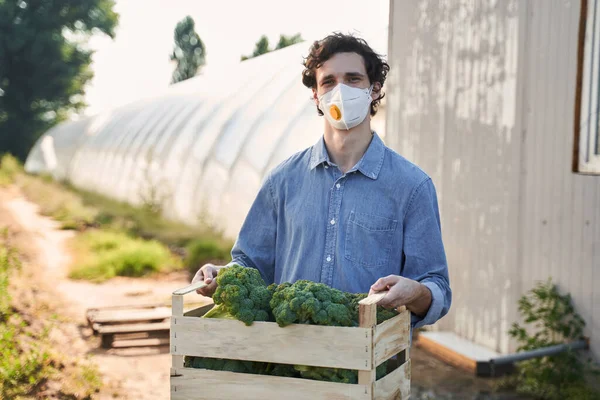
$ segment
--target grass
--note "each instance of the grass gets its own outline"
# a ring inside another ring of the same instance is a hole
[[[192,241],[199,239],[212,239],[225,243],[220,233],[210,228],[201,226],[190,226],[179,222],[168,220],[144,208],[139,208],[126,203],[111,199],[96,193],[75,188],[69,185],[62,185],[62,187],[78,197],[85,206],[99,210],[95,221],[99,226],[125,231],[132,235],[150,239],[155,239],[169,246],[184,247]]]
[[[69,191],[63,189],[59,183],[53,182],[49,177],[36,177],[22,174],[17,177],[16,182],[27,198],[39,205],[41,215],[49,216],[61,223],[61,229],[75,229],[82,230],[88,227],[95,226],[99,211],[95,208],[86,206],[77,195]]]
[[[19,270],[21,266],[20,262],[14,249],[3,244],[7,242],[8,234],[8,230],[5,228],[0,231],[0,322],[5,321],[10,314],[11,306],[10,308],[11,299],[9,291],[9,278],[11,273],[16,270]]]
[[[99,194],[75,188],[69,185],[61,185],[62,190],[67,191],[69,195],[77,197],[83,206],[96,211],[93,225],[103,229],[125,233],[129,236],[155,240],[165,245],[184,260],[183,264],[192,275],[204,264],[209,262],[219,264],[227,263],[231,259],[230,252],[233,243],[229,240],[225,239],[221,233],[205,226],[191,226],[168,220],[143,208],[138,208],[128,204],[107,198]]]
[[[123,232],[98,230],[89,230],[75,237],[73,245],[76,256],[75,267],[69,275],[74,279],[84,279],[95,282],[101,282],[116,276],[140,277],[162,272],[166,272],[181,268],[181,261],[171,253],[165,245],[155,240],[148,240],[132,237]]]
[[[16,317],[0,325],[0,398],[13,398],[32,394],[40,382],[47,381],[54,373],[50,360],[50,353],[40,347],[39,339],[48,340],[45,336],[38,337],[26,331],[26,326]],[[28,346],[22,346],[25,337],[36,344]]]
[[[15,289],[11,284],[11,278],[21,270],[21,264],[15,249],[9,244],[7,231],[3,230],[0,240],[0,275],[2,282],[0,293],[0,373],[0,399],[39,398],[47,398],[80,399],[89,398],[101,389],[101,378],[95,366],[87,362],[70,358],[55,349],[61,346],[49,340],[51,331],[57,328],[51,317],[47,315],[33,315],[33,308],[38,307],[48,312],[46,305],[29,304],[29,310],[16,305],[11,298],[11,291]],[[14,299],[19,299],[24,292],[20,292]],[[32,292],[33,290],[20,288]]]

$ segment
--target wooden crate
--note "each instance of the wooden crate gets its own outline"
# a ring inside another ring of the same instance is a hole
[[[376,400],[408,399],[410,395],[410,362],[409,357],[410,313],[405,309],[397,316],[380,324],[376,325],[376,305],[360,305],[360,327],[332,327],[296,324],[282,328],[271,322],[256,322],[251,326],[246,326],[242,322],[233,320],[197,318],[209,310],[213,305],[197,308],[183,314],[183,295],[174,293],[171,323],[171,399],[242,400]],[[316,366],[358,370],[358,384],[347,384],[301,379],[189,368],[183,366],[183,356],[194,356]],[[404,362],[396,369],[381,379],[376,381],[376,366],[404,351]]]

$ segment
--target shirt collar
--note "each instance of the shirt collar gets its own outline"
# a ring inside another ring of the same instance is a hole
[[[311,155],[309,167],[311,171],[312,170],[325,162],[330,163],[329,157],[326,148],[324,141],[324,136],[321,136],[317,142],[312,146],[311,151]]]
[[[385,145],[379,136],[374,131],[373,137],[366,152],[356,166],[351,169],[349,173],[357,170],[367,177],[376,180],[382,167],[385,151]],[[318,141],[311,149],[311,156],[309,166],[311,170],[326,162],[330,165],[330,160],[326,148],[324,140],[324,136],[321,136]]]

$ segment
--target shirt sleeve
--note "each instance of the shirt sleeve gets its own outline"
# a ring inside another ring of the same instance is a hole
[[[451,304],[452,294],[449,283],[448,267],[442,239],[440,219],[436,191],[432,179],[428,178],[415,188],[410,200],[404,220],[404,245],[403,249],[404,263],[401,273],[402,276],[418,281],[430,290],[432,299],[430,307],[426,315],[422,317],[412,315],[411,324],[413,328],[432,324],[447,314]]]
[[[267,284],[274,283],[275,253],[277,226],[277,216],[273,192],[271,176],[269,175],[264,181],[246,217],[239,234],[235,242],[231,252],[232,260],[227,266],[238,264],[242,266],[257,269]]]

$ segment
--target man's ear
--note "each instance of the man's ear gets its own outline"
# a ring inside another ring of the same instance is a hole
[[[380,82],[374,82],[373,85],[373,87],[371,95],[372,99],[375,100],[379,99],[381,96],[381,92],[382,86]]]
[[[314,101],[317,106],[319,105],[319,101],[317,92],[316,88],[312,88],[313,98]]]

